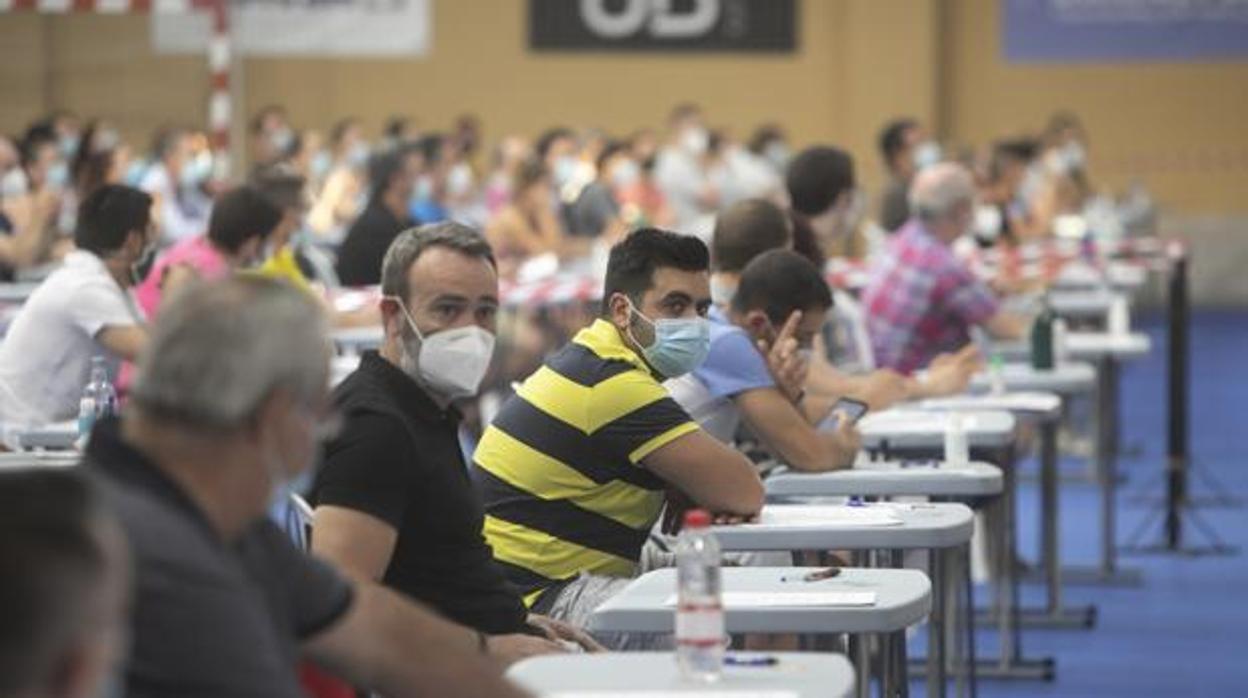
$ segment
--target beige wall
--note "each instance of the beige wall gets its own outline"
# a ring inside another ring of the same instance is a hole
[[[1138,177],[1156,193],[1161,204],[1173,210],[1206,213],[1248,213],[1248,70],[1248,61],[1218,63],[1070,65],[1009,65],[1003,60],[999,34],[1000,16],[995,0],[959,0],[942,5],[947,13],[944,46],[946,61],[946,135],[956,140],[978,144],[993,138],[1041,128],[1049,113],[1058,108],[1071,108],[1081,116],[1090,137],[1094,182],[1117,188]]]
[[[784,56],[532,54],[526,51],[525,3],[520,0],[434,0],[433,52],[422,60],[247,59],[244,64],[243,107],[248,111],[268,102],[284,103],[301,124],[324,127],[341,115],[357,114],[373,132],[390,113],[409,112],[434,129],[466,110],[482,115],[488,141],[505,132],[534,133],[554,123],[596,126],[622,133],[642,125],[659,126],[671,105],[688,99],[705,105],[715,126],[727,126],[743,138],[760,122],[774,119],[786,124],[799,144],[819,140],[845,144],[855,153],[868,186],[880,181],[874,138],[883,120],[901,114],[918,115],[949,140],[978,144],[1040,126],[1053,109],[1067,106],[1081,113],[1091,134],[1096,179],[1117,187],[1135,175],[1145,180],[1169,207],[1200,212],[1248,212],[1248,108],[1248,63],[1098,66],[1010,66],[1001,61],[995,0],[802,0],[799,52]],[[60,105],[113,119],[134,140],[164,122],[202,123],[208,83],[203,59],[152,54],[146,17],[0,15],[0,129],[12,132],[43,111]]]

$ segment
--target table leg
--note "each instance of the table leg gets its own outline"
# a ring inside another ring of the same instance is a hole
[[[974,588],[971,566],[971,550],[969,542],[963,549],[962,562],[962,576],[966,595],[964,612],[965,626],[963,630],[966,636],[967,653],[960,679],[964,676],[969,684],[969,692],[970,698],[977,698],[977,667],[975,621]],[[962,687],[959,685],[959,696],[962,696]]]
[[[906,629],[901,629],[888,636],[889,649],[887,654],[889,663],[888,671],[892,679],[893,687],[887,695],[899,698],[909,698],[909,680]],[[900,569],[904,567],[904,550],[894,550],[886,553],[889,566],[895,569]]]
[[[1017,495],[1017,473],[1012,452],[1007,454],[1003,461],[1004,490],[997,503],[1001,508],[1003,520],[999,571],[996,585],[999,601],[996,612],[1000,641],[1000,656],[994,660],[983,660],[982,666],[977,662],[977,676],[995,678],[1034,679],[1052,680],[1054,673],[1055,661],[1049,657],[1033,660],[1022,659],[1018,599],[1017,520],[1015,503]]]
[[[1015,465],[1012,457],[1009,466],[1003,469],[1005,484],[1001,500],[1004,522],[1004,535],[1001,548],[1002,567],[998,581],[1000,598],[998,624],[1000,639],[1000,668],[1004,672],[1019,655],[1019,636],[1017,624],[1018,573],[1016,516],[1017,476]]]
[[[1055,420],[1042,423],[1040,429],[1041,438],[1040,451],[1041,569],[1047,593],[1045,610],[1037,612],[1029,609],[1020,611],[1019,623],[1028,627],[1090,628],[1095,625],[1096,613],[1095,607],[1064,608],[1062,598],[1062,569],[1060,561],[1060,501],[1058,451],[1058,424]]]
[[[943,698],[946,694],[946,619],[947,579],[945,571],[947,550],[931,550],[931,556],[932,604],[928,627],[927,673],[927,695],[931,698]]]
[[[857,688],[857,698],[870,698],[871,673],[870,668],[870,636],[866,634],[856,634],[849,638],[851,652],[856,674]]]
[[[1098,383],[1096,401],[1098,416],[1096,446],[1097,471],[1101,498],[1101,522],[1100,559],[1096,568],[1069,567],[1062,570],[1062,579],[1067,583],[1118,586],[1138,586],[1143,582],[1139,570],[1119,568],[1116,558],[1116,516],[1117,458],[1116,447],[1119,417],[1118,412],[1118,362],[1113,356],[1103,356],[1098,363]]]
[[[907,638],[905,629],[892,633],[893,657],[892,661],[897,684],[897,698],[908,698],[909,692],[908,657],[906,642]]]

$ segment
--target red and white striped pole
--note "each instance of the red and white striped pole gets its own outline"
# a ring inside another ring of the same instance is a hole
[[[230,174],[229,138],[232,115],[230,91],[231,43],[228,0],[0,0],[0,13],[24,11],[48,14],[151,14],[183,14],[191,12],[206,12],[211,19],[211,33],[207,50],[210,75],[210,92],[208,102],[207,127],[214,158],[214,179],[225,180]]]

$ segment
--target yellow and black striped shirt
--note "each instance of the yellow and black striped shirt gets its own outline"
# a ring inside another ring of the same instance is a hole
[[[530,605],[543,591],[582,573],[609,576],[634,575],[641,549],[662,508],[664,483],[641,466],[639,461],[658,448],[699,427],[671,398],[639,356],[623,342],[615,326],[601,319],[585,329],[526,380],[486,430],[475,452],[486,511],[484,533],[496,560]]]

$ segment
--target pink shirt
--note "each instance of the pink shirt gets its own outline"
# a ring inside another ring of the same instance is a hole
[[[154,318],[161,301],[163,280],[166,273],[171,267],[181,265],[189,267],[205,280],[215,280],[225,277],[231,270],[224,256],[211,243],[205,235],[197,235],[178,242],[161,254],[144,280],[137,288],[135,293],[139,305],[149,320]]]

